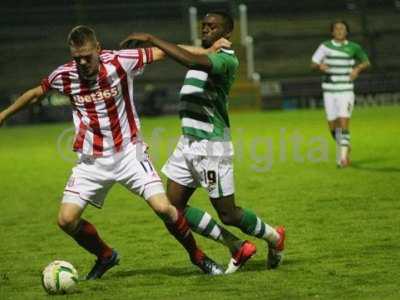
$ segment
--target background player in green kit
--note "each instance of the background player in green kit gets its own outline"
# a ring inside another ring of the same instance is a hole
[[[353,82],[361,72],[370,66],[368,57],[364,50],[356,43],[347,40],[347,36],[349,32],[349,28],[346,22],[340,20],[331,23],[331,31],[333,39],[323,42],[314,53],[312,57],[312,68],[316,69],[324,73],[322,85],[324,104],[329,127],[331,133],[337,144],[336,158],[338,167],[347,167],[350,163],[349,153],[350,151],[350,141],[349,122],[354,104],[354,86]]]
[[[171,202],[179,208],[183,208],[192,230],[227,246],[232,254],[226,273],[236,272],[256,251],[255,245],[248,241],[241,240],[216,223],[214,219],[206,212],[186,205],[197,187],[201,186],[207,189],[212,204],[216,210],[223,224],[235,226],[245,233],[266,240],[268,251],[267,268],[276,268],[282,260],[285,236],[285,229],[281,227],[274,228],[267,224],[251,210],[236,206],[234,195],[233,160],[233,147],[231,139],[228,111],[228,97],[239,63],[234,51],[223,47],[219,52],[206,55],[196,55],[182,49],[173,44],[146,33],[133,33],[129,38],[133,40],[148,42],[161,49],[169,56],[189,69],[186,75],[180,94],[180,112],[182,135],[173,153],[163,168],[163,172],[168,177],[167,194]],[[205,16],[202,23],[202,47],[207,48],[221,37],[229,39],[233,29],[233,21],[230,16],[222,12],[212,12]]]

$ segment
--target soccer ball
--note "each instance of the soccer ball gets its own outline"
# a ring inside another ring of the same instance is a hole
[[[52,262],[43,270],[42,275],[42,284],[45,290],[49,294],[63,294],[72,292],[78,281],[78,274],[76,270],[73,265],[65,261],[57,260]]]

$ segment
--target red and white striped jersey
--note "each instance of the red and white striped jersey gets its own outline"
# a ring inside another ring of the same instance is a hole
[[[73,149],[84,154],[98,156],[107,156],[119,151],[130,142],[135,143],[137,139],[140,127],[139,119],[135,108],[134,101],[133,79],[143,71],[145,64],[151,63],[153,59],[152,49],[148,48],[114,51],[102,50],[100,54],[99,72],[95,81],[89,82],[80,78],[75,60],[60,66],[46,78],[42,80],[41,86],[45,92],[54,89],[69,97],[73,108],[73,119],[75,127],[75,137]]]

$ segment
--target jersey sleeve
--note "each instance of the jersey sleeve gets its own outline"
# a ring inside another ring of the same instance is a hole
[[[317,49],[312,56],[311,61],[316,64],[321,64],[323,61],[326,55],[325,52],[325,48],[323,44],[321,44]]]
[[[208,57],[212,64],[212,67],[211,74],[216,75],[224,75],[227,73],[233,73],[236,69],[238,67],[238,63],[234,56],[225,53],[221,51],[220,52],[212,53],[208,54]]]
[[[141,74],[143,72],[145,65],[153,62],[153,52],[151,48],[139,48],[135,49],[127,49],[116,51],[115,52],[124,70],[129,73],[133,73],[135,75]]]
[[[42,90],[43,88],[44,93],[47,93],[49,90],[54,89],[62,93],[63,93],[63,89],[62,74],[59,69],[56,69],[48,76],[42,79],[41,84]]]
[[[361,63],[370,61],[369,60],[367,53],[363,50],[363,48],[362,47],[358,45],[357,49],[355,53],[355,58]]]

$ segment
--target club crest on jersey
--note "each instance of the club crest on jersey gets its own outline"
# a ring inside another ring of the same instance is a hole
[[[93,91],[83,95],[82,94],[78,95],[74,95],[73,98],[75,102],[76,103],[99,102],[107,100],[113,97],[119,96],[118,95],[118,91],[117,87],[111,87],[113,88],[105,89],[99,89],[95,91]]]

